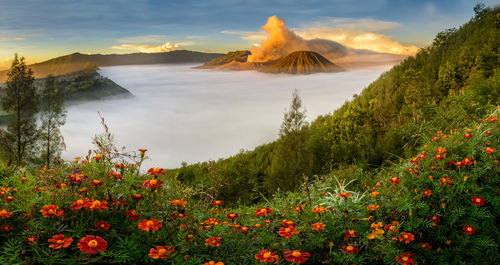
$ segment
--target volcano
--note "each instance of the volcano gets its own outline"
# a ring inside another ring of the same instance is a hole
[[[267,67],[262,68],[261,71],[272,73],[278,73],[301,74],[308,74],[320,72],[338,72],[343,70],[342,68],[335,64],[330,61],[318,53],[311,51],[295,51],[280,59],[278,61]]]

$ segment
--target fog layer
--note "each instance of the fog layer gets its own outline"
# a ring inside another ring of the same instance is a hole
[[[298,88],[307,112],[307,118],[310,122],[319,115],[332,112],[378,77],[383,72],[389,69],[391,65],[356,70],[338,73],[325,73],[309,75],[286,75],[268,74],[251,71],[241,71],[221,72],[208,70],[192,69],[193,65],[148,65],[144,66],[127,66],[105,67],[100,72],[133,93],[134,97],[79,104],[67,107],[67,123],[62,129],[68,151],[63,152],[63,158],[69,160],[76,156],[85,156],[91,147],[92,136],[103,132],[98,112],[104,117],[119,146],[125,146],[129,151],[147,147],[151,159],[145,163],[145,167],[155,166],[164,167],[178,167],[183,160],[189,163],[230,156],[244,149],[252,149],[257,146],[276,139],[285,109],[289,106],[293,90]]]

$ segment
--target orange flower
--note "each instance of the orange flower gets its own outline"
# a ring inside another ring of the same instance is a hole
[[[149,174],[154,176],[163,175],[165,174],[165,170],[162,168],[158,168],[154,167],[156,168],[151,168],[146,172]]]
[[[144,196],[141,194],[135,194],[131,195],[131,198],[136,201],[138,201],[144,199]]]
[[[103,184],[103,182],[99,180],[93,180],[89,183],[95,187],[102,186]]]
[[[426,197],[430,197],[432,194],[432,190],[428,189],[427,190],[423,190],[422,192],[422,196]]]
[[[476,228],[473,226],[465,225],[467,226],[464,226],[462,230],[463,230],[465,234],[470,235],[472,235],[476,233]]]
[[[170,246],[156,246],[155,248],[151,248],[149,253],[149,257],[150,257],[153,259],[157,259],[159,258],[165,260],[171,256],[172,256],[172,254],[176,252],[176,250]]]
[[[134,209],[130,210],[126,212],[126,216],[130,217],[129,218],[129,220],[138,220],[140,219],[140,215],[134,210],[132,210]]]
[[[6,219],[12,217],[13,213],[11,212],[6,211],[8,210],[2,209],[0,211],[0,216],[2,219]]]
[[[414,235],[412,233],[404,232],[400,234],[399,241],[408,244],[412,241],[414,240]]]
[[[210,261],[203,264],[204,265],[225,265],[223,264],[225,263],[221,262]]]
[[[182,197],[180,200],[171,200],[170,203],[176,206],[185,206],[187,203],[187,201],[184,201]]]
[[[60,208],[59,207],[54,205],[45,205],[41,211],[40,209],[40,211],[44,217],[59,216],[60,216],[63,214],[63,210],[56,210]]]
[[[272,211],[271,209],[267,207],[265,208],[261,208],[257,207],[255,214],[255,216],[266,216],[273,212]]]
[[[103,210],[108,208],[107,205],[107,201],[103,200],[103,201],[96,200],[93,200],[89,201],[87,208],[88,207],[91,211],[98,210],[102,212]]]
[[[496,149],[489,147],[485,147],[487,148],[483,149],[483,151],[489,154],[493,153],[495,150]]]
[[[71,205],[71,209],[75,210],[79,209],[83,209],[82,208],[87,206],[88,208],[88,204],[89,200],[86,198],[84,198],[82,199],[77,200]]]
[[[11,202],[15,200],[14,197],[10,196],[6,196],[5,199],[7,202]]]
[[[353,230],[348,230],[344,232],[346,233],[345,234],[347,238],[355,237],[360,234],[357,231]]]
[[[279,235],[286,238],[291,238],[292,236],[292,235],[300,233],[297,231],[295,226],[290,226],[288,227],[283,227],[279,229]]]
[[[139,223],[137,227],[142,230],[145,231],[156,231],[163,226],[159,223],[162,223],[162,221],[159,221],[154,218],[150,218],[152,219],[144,219]]]
[[[31,245],[35,245],[37,241],[40,238],[37,236],[27,236],[25,239],[25,241],[29,243]]]
[[[209,237],[209,238],[205,240],[205,245],[208,246],[210,246],[208,245],[216,247],[220,246],[220,243],[221,237]]]
[[[9,232],[13,229],[12,226],[11,226],[7,224],[6,224],[4,225],[3,225],[0,227],[3,232]]]
[[[351,195],[352,197],[352,193],[346,192],[342,192],[344,193],[339,193],[338,195],[343,198],[345,199],[348,198],[346,199],[350,198]]]
[[[164,182],[163,180],[155,179],[150,179],[143,182],[142,186],[147,188],[156,189],[160,188]]]
[[[64,234],[59,234],[52,236],[52,238],[48,239],[48,242],[53,244],[49,244],[49,247],[52,248],[56,249],[65,248],[69,247],[73,241],[73,238],[71,237],[67,237],[65,238]]]
[[[102,231],[106,230],[110,228],[110,224],[106,222],[102,221],[98,221],[100,222],[96,223],[96,227],[100,230]]]
[[[347,252],[347,254],[351,255],[355,253],[358,253],[359,251],[359,250],[356,246],[352,245],[344,245],[342,249],[342,252]]]
[[[97,254],[98,251],[101,252],[107,249],[107,243],[102,237],[90,235],[87,235],[87,236],[81,239],[77,245],[80,250],[85,253],[90,254]]]
[[[321,206],[317,206],[313,208],[312,211],[314,213],[323,214],[326,210],[326,208]]]
[[[312,224],[312,230],[316,231],[320,231],[325,229],[325,224],[324,224],[320,222]]]
[[[266,262],[273,263],[279,260],[280,259],[276,253],[278,252],[271,252],[266,249],[263,249],[265,250],[261,250],[258,254],[255,254],[255,259],[260,261],[261,263]]]
[[[444,148],[438,148],[435,150],[437,154],[444,154],[446,151],[446,149]]]
[[[407,265],[416,264],[415,260],[412,257],[413,255],[409,253],[401,253],[401,256],[397,257],[396,256],[396,261],[404,265]]]
[[[298,264],[303,263],[309,259],[310,255],[310,253],[306,252],[301,252],[301,250],[293,250],[289,251],[286,251],[284,252],[286,260],[291,262],[298,263]]]
[[[221,200],[217,200],[213,202],[212,205],[215,206],[219,206],[223,204],[225,202]]]
[[[226,218],[232,221],[235,221],[239,216],[238,214],[234,213],[228,213],[226,216]]]
[[[380,194],[379,192],[375,191],[373,192],[371,192],[370,195],[373,199],[374,198]]]
[[[367,209],[371,211],[377,210],[381,207],[378,205],[370,205],[366,207]]]
[[[396,177],[392,177],[394,178],[390,178],[389,181],[390,183],[394,185],[395,184],[400,184],[401,181],[400,178]]]
[[[377,222],[379,223],[373,223],[369,226],[372,228],[377,229],[383,227],[383,226],[382,222]]]

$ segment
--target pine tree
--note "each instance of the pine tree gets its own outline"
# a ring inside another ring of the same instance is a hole
[[[34,83],[33,71],[25,65],[24,57],[20,57],[16,54],[7,75],[6,88],[3,96],[1,100],[2,106],[5,111],[12,114],[8,124],[7,133],[7,138],[12,146],[11,159],[15,161],[17,166],[25,162],[33,148],[38,136],[38,132],[36,120],[36,116],[38,109],[36,90]]]
[[[41,108],[40,112],[41,122],[41,128],[40,132],[41,134],[40,143],[42,147],[41,157],[46,166],[50,167],[52,158],[59,156],[62,148],[62,142],[59,128],[65,124],[65,120],[66,114],[64,106],[64,89],[56,84],[56,80],[53,76],[49,76],[45,82],[45,84],[41,92]]]

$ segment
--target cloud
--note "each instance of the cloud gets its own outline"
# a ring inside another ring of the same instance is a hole
[[[126,50],[133,50],[138,51],[144,53],[152,53],[167,52],[176,50],[181,48],[185,46],[193,45],[195,42],[190,41],[188,42],[182,42],[176,43],[166,42],[160,45],[137,44],[122,44],[118,46],[112,46],[113,49]]]
[[[387,53],[399,55],[413,55],[420,49],[414,45],[405,45],[395,40],[386,33],[400,27],[400,23],[370,19],[336,18],[323,18],[319,20],[302,26],[291,31],[285,28],[287,26],[282,25],[286,30],[280,32],[290,31],[295,36],[291,39],[302,39],[308,41],[317,39],[326,40],[340,44],[346,47],[358,50],[366,50],[381,53]],[[242,39],[246,40],[255,46],[260,46],[254,44],[264,41],[267,37],[269,32],[263,26],[263,31],[256,32],[246,31],[234,31],[226,30],[221,33],[241,35]]]
[[[11,40],[24,40],[30,37],[24,36],[0,36],[0,41]]]

